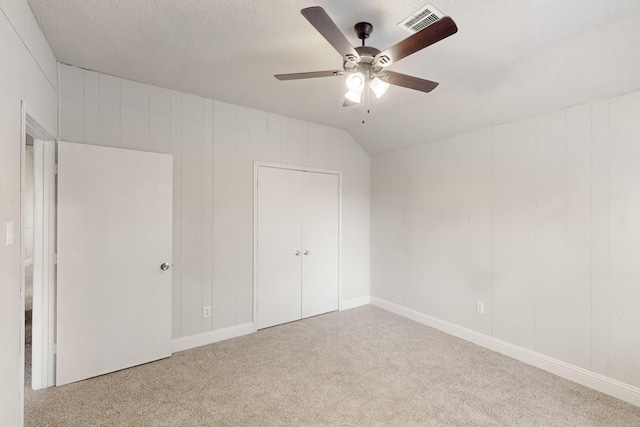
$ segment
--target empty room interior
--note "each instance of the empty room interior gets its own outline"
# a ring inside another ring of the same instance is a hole
[[[518,1],[424,0],[277,2],[202,0],[160,1],[0,0],[0,426],[402,425],[411,426],[640,426],[640,1]]]

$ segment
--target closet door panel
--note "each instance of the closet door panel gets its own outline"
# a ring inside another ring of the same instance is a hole
[[[339,301],[339,176],[330,174],[302,172],[301,181],[303,190],[301,194],[302,226],[302,318],[337,310]]]
[[[258,169],[258,198],[257,202],[258,216],[258,257],[257,261],[258,289],[257,301],[258,307],[258,329],[301,319],[301,255],[295,255],[300,249],[301,227],[300,202],[301,184],[299,171],[262,167]]]

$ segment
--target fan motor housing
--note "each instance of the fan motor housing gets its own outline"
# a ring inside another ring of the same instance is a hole
[[[379,66],[372,66],[375,56],[381,51],[375,47],[367,46],[354,47],[361,59],[357,62],[349,61],[345,61],[343,64],[345,71],[349,72],[358,71],[365,72],[370,69],[373,74],[377,73],[383,68]]]

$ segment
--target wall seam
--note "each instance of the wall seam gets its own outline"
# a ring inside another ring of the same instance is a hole
[[[533,344],[534,350],[538,351],[538,300],[539,296],[538,283],[538,230],[539,208],[538,204],[539,194],[539,172],[538,168],[539,162],[539,155],[538,151],[539,135],[540,118],[536,118],[534,134],[534,171],[535,193],[535,201],[534,205],[535,211],[534,234],[534,314],[534,337]]]
[[[205,123],[202,124],[201,153],[201,162],[202,170],[201,183],[202,187],[201,196],[203,200],[202,211],[202,215],[200,215],[201,228],[204,232],[205,214],[204,204],[205,188],[205,159],[204,152],[205,150],[204,145],[205,141],[204,138],[205,134],[204,129]],[[200,288],[200,300],[199,315],[201,319],[200,326],[201,324],[201,332],[204,332],[206,319],[203,314],[204,292],[204,277],[205,261],[202,255]],[[206,237],[203,232],[201,247],[201,252],[205,254],[205,241]],[[201,114],[202,118],[205,115]]]
[[[494,311],[494,293],[495,279],[494,275],[495,271],[494,255],[495,239],[495,228],[494,224],[495,216],[495,131],[496,129],[494,125],[491,130],[491,275],[490,298],[490,310],[491,314],[490,321],[490,335],[494,337],[494,324],[495,320]]]
[[[593,277],[594,263],[594,250],[593,231],[594,223],[593,219],[594,215],[594,202],[593,198],[594,188],[594,175],[593,170],[594,158],[594,140],[593,135],[594,129],[593,124],[594,120],[593,113],[593,103],[590,103],[590,176],[591,180],[590,197],[590,264],[591,268],[590,275],[590,322],[589,326],[590,330],[589,367],[592,371],[593,367],[593,322],[594,316],[593,293],[594,281]]]
[[[610,239],[611,229],[610,225],[611,211],[611,198],[610,194],[611,190],[610,174],[611,166],[610,158],[611,156],[610,113],[611,105],[609,99],[607,102],[607,131],[606,136],[607,157],[606,161],[607,169],[607,269],[606,273],[607,295],[606,307],[607,321],[610,316],[610,292],[611,254],[610,248],[611,244]],[[606,365],[606,371],[608,375],[610,372],[610,334],[607,328]]]
[[[569,290],[568,289],[568,282],[567,273],[568,267],[567,256],[568,234],[567,227],[568,187],[568,142],[567,109],[565,109],[563,116],[563,131],[564,157],[563,161],[564,165],[564,217],[564,243],[563,247],[564,267],[563,271],[564,275],[564,300],[563,305],[564,309],[563,348],[563,359],[567,360],[567,346],[568,312],[567,303]]]

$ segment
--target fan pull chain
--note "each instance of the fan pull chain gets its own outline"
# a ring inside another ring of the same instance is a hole
[[[365,111],[366,108],[366,114],[370,114],[370,87],[371,71],[369,68],[367,71],[367,75],[365,83],[364,94],[363,107],[363,115],[364,117]],[[365,124],[365,120],[363,117],[362,124],[364,125]],[[364,44],[364,38],[363,40],[363,46]]]
[[[365,124],[365,119],[364,119],[367,100],[368,86],[369,75],[369,71],[367,70],[366,74],[364,87],[362,95],[362,100],[361,104],[362,108],[362,114],[363,118],[362,120],[362,124]]]

